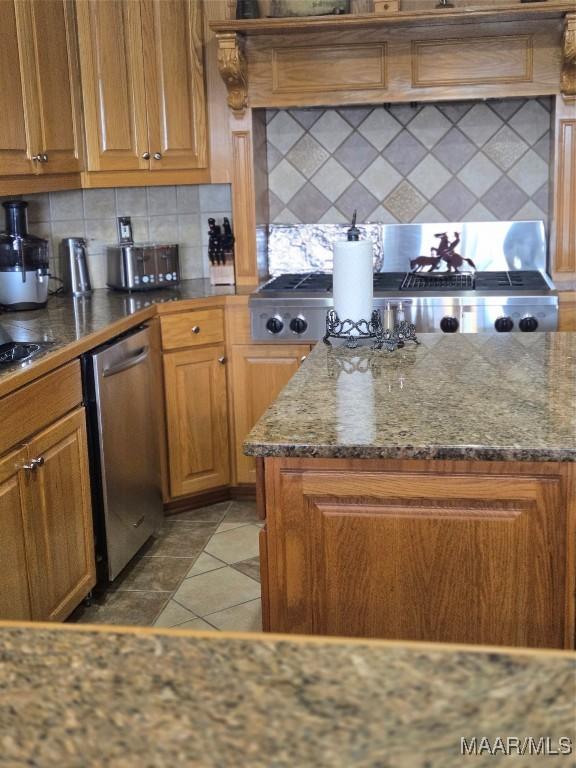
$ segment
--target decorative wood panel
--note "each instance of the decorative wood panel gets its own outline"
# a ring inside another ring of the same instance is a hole
[[[503,36],[469,38],[463,46],[462,39],[416,40],[412,42],[412,86],[423,87],[470,84],[478,85],[499,83],[503,85],[521,82],[530,82],[533,78],[533,35]]]
[[[554,182],[554,217],[552,225],[552,237],[553,271],[561,273],[576,273],[576,102],[564,101],[563,97],[558,97],[556,105]]]
[[[574,647],[574,527],[573,470],[567,466],[449,462],[397,462],[266,459],[266,496],[270,631],[538,647]]]
[[[235,269],[236,281],[238,285],[254,284],[258,281],[256,250],[256,230],[254,174],[251,130],[232,130],[232,207],[233,219],[235,227]],[[244,119],[252,117],[250,112]]]
[[[376,45],[357,44],[342,46],[297,46],[272,49],[272,89],[274,93],[298,93],[348,90],[352,91],[387,87],[386,68],[386,44]]]

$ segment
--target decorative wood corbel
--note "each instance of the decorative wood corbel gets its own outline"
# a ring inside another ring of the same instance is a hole
[[[242,38],[237,33],[221,33],[216,35],[218,43],[218,65],[219,71],[228,91],[228,105],[236,112],[243,113],[247,105],[247,63],[244,55]]]
[[[561,92],[566,96],[576,96],[576,13],[571,13],[566,15],[565,20],[565,26],[563,44],[563,65],[561,77]]]

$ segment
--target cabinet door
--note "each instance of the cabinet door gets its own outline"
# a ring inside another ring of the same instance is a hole
[[[202,4],[196,0],[142,0],[144,53],[147,108],[152,170],[205,168],[207,164],[206,103],[204,81],[202,39]]]
[[[38,147],[32,147],[34,153],[40,153],[44,160],[36,164],[39,172],[46,173],[78,172],[81,167],[80,150],[81,140],[80,136],[81,130],[79,102],[79,80],[76,33],[74,21],[74,10],[70,0],[33,0],[26,3],[17,3],[17,11],[21,22],[20,27],[23,33],[30,36],[33,54],[26,75],[34,91],[38,128]]]
[[[28,448],[31,460],[38,459],[38,466],[30,475],[25,516],[33,618],[40,620],[63,620],[74,609],[95,584],[94,547],[90,495],[87,444],[84,409],[80,408],[49,427],[35,437]]]
[[[143,50],[140,3],[136,0],[77,0],[76,6],[77,12],[87,153],[87,168],[92,171],[105,170],[136,170],[149,168],[149,161],[142,156],[149,151],[147,128],[143,62]]]
[[[25,450],[13,452],[0,460],[0,619],[19,620],[27,620],[31,618],[31,612],[26,561],[23,516],[23,498],[21,485],[25,480],[21,468],[25,461]]]
[[[244,345],[233,347],[232,358],[232,392],[235,433],[236,483],[255,483],[256,479],[254,458],[243,455],[242,444],[247,434],[297,370],[311,349],[309,345]]]
[[[22,49],[22,40],[19,36],[15,3],[11,0],[3,0],[0,5],[0,175],[31,174],[35,172],[35,164],[31,159],[32,153],[30,148],[37,138],[32,120],[33,107],[30,102],[30,87],[25,92],[21,66],[29,57],[29,51]]]
[[[164,367],[167,429],[171,496],[175,497],[195,493],[229,484],[229,458],[225,366],[224,347],[219,345],[164,354]]]

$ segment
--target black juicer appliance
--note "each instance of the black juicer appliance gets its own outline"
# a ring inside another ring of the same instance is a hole
[[[0,234],[0,304],[4,309],[15,310],[37,309],[46,305],[48,294],[49,268],[48,241],[27,233],[27,201],[11,200],[2,203],[6,213],[6,230]]]

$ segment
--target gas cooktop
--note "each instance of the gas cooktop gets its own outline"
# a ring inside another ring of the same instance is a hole
[[[549,292],[551,287],[542,273],[538,271],[495,271],[493,272],[459,273],[417,272],[383,272],[374,274],[374,291],[376,295],[399,291],[424,292],[455,291],[494,291],[507,293],[516,292]],[[295,293],[302,295],[332,294],[332,273],[309,273],[307,274],[283,274],[266,283],[261,289],[261,293],[272,292],[289,296]]]

